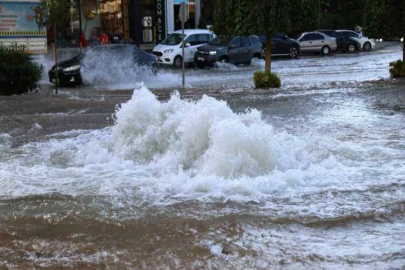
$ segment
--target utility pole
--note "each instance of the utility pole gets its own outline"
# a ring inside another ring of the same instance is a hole
[[[184,29],[185,23],[188,19],[188,8],[187,4],[183,2],[180,6],[180,19],[182,23],[182,87],[184,90],[185,86],[185,40]]]

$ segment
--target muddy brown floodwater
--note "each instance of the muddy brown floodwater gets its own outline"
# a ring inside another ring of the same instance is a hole
[[[59,95],[52,94],[52,87],[44,81],[41,92],[22,96],[0,97],[0,268],[11,269],[342,269],[405,269],[405,81],[388,79],[388,62],[401,56],[398,46],[389,46],[370,54],[338,55],[328,58],[318,57],[275,61],[275,70],[279,72],[284,82],[283,88],[271,92],[252,89],[251,82],[252,71],[262,66],[260,61],[252,67],[223,67],[207,71],[189,70],[189,85],[186,90],[174,93],[177,86],[170,78],[178,79],[177,71],[165,71],[152,80],[146,77],[144,86],[137,81],[127,90],[114,89],[114,82],[101,86],[62,88]]]

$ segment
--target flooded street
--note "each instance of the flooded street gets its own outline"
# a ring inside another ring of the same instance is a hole
[[[252,73],[265,65],[259,60],[250,67],[221,66],[210,70],[187,69],[187,89],[173,93],[181,82],[181,72],[164,69],[155,76],[149,73],[124,71],[112,62],[109,70],[103,69],[83,76],[91,86],[61,89],[56,96],[44,76],[41,93],[0,98],[0,268],[151,269],[405,269],[405,80],[389,80],[388,63],[401,58],[400,44],[387,44],[372,53],[338,54],[328,57],[304,57],[294,60],[280,59],[273,62],[273,70],[282,78],[282,88],[273,91],[253,90]],[[51,65],[43,59],[39,59],[44,65]]]

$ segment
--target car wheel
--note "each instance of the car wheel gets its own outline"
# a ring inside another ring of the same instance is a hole
[[[366,51],[370,51],[372,46],[371,47],[371,43],[367,42],[366,42],[363,47],[363,50]]]
[[[226,57],[221,57],[220,60],[221,63],[229,63],[229,59]]]
[[[261,55],[256,53],[253,57],[253,59],[262,59],[262,56]]]
[[[174,68],[178,68],[176,69],[182,68],[182,57],[180,56],[176,56],[173,63]]]
[[[356,50],[356,46],[353,44],[349,44],[347,51],[350,53],[354,53]]]
[[[298,55],[298,48],[294,46],[292,47],[291,47],[289,56],[291,57],[289,58],[296,58]]]
[[[322,54],[325,55],[329,55],[330,53],[330,48],[328,46],[324,46],[322,49]]]

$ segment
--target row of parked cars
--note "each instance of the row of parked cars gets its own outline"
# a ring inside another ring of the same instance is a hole
[[[257,36],[253,35],[248,37],[228,36],[218,36],[207,30],[185,30],[185,63],[192,63],[201,68],[214,65],[217,62],[221,62],[237,64],[250,64],[253,58],[262,58],[265,53],[265,36]],[[318,54],[329,55],[331,52],[338,51],[353,53],[360,50],[369,51],[375,47],[374,40],[363,37],[361,33],[349,30],[319,30],[321,31],[304,33],[296,40],[280,33],[272,36],[271,48],[272,56],[288,56],[295,59],[299,54],[313,53]],[[152,52],[157,58],[159,64],[180,68],[182,65],[182,48],[181,44],[182,36],[182,31],[176,31],[170,35],[160,44],[155,47]]]
[[[132,45],[110,45],[90,47],[76,57],[60,63],[49,70],[49,80],[54,83],[67,84],[82,84],[81,70],[84,64],[82,60],[86,54],[95,55],[109,55],[118,58],[132,59],[136,65],[149,66],[156,70],[157,66],[163,65],[178,68],[182,67],[182,31],[176,31],[168,36],[162,43],[156,46],[150,54]],[[249,65],[254,58],[263,58],[265,51],[265,37],[253,35],[248,37],[230,36],[218,36],[207,30],[185,30],[185,63],[193,63],[200,68],[214,65],[218,62]],[[354,31],[346,30],[322,30],[316,32],[304,33],[297,39],[293,39],[283,34],[272,35],[271,50],[273,56],[288,56],[295,59],[299,54],[311,53],[327,55],[338,50],[351,53],[360,50],[369,51],[375,47],[375,42]],[[85,67],[88,69],[93,67]]]

